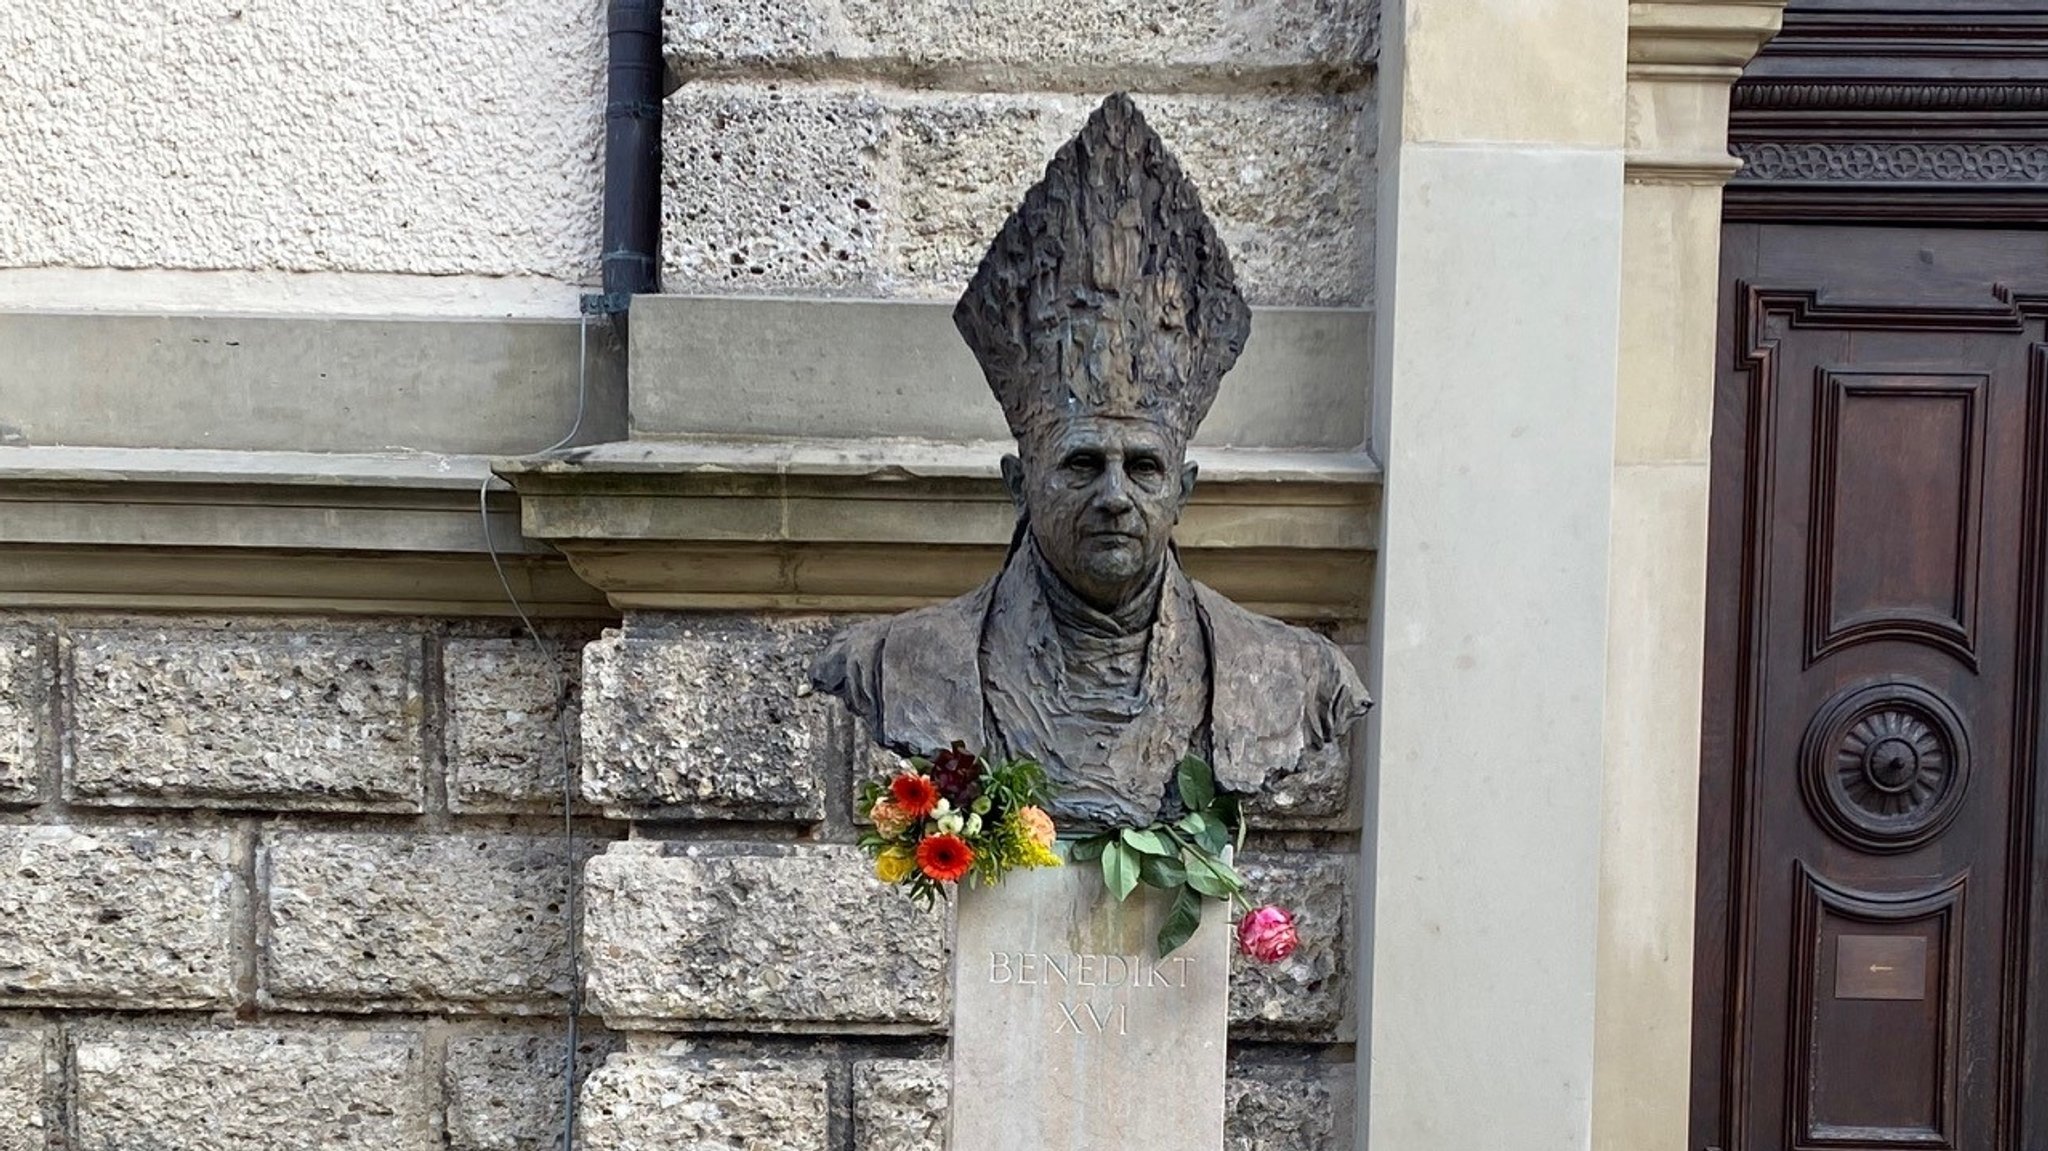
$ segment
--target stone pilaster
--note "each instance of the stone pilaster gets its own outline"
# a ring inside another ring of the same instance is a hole
[[[1726,149],[1730,88],[1744,64],[1778,27],[1780,0],[1696,1],[1631,4],[1628,73],[1627,183],[1623,193],[1621,364],[1616,396],[1610,552],[1593,1145],[1602,1151],[1684,1146],[1688,1111],[1698,776],[1705,603],[1709,447],[1712,415],[1722,186],[1739,166]]]

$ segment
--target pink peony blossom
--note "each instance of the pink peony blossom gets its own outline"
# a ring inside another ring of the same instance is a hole
[[[1242,951],[1257,962],[1268,964],[1284,961],[1295,952],[1299,943],[1295,922],[1290,912],[1276,906],[1267,905],[1248,912],[1239,920],[1238,939]]]

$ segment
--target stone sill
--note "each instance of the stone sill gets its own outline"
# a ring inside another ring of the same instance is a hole
[[[562,550],[580,575],[623,610],[670,610],[749,607],[833,611],[895,611],[962,593],[993,572],[1014,531],[1015,513],[997,468],[1007,444],[880,440],[732,441],[679,439],[619,443],[500,463],[497,469],[521,495],[523,532]],[[1357,619],[1365,612],[1377,526],[1380,469],[1357,452],[1273,451],[1198,447],[1191,453],[1203,476],[1176,537],[1193,574],[1254,609],[1297,619]]]
[[[512,614],[484,543],[478,493],[491,474],[483,457],[408,453],[373,454],[63,447],[0,447],[0,606],[199,611],[323,611],[442,614]],[[519,535],[516,496],[491,480],[490,531],[510,581],[530,613],[601,617],[612,614],[603,597],[575,578],[559,553]]]

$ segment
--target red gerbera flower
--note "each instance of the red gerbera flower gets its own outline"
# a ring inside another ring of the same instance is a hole
[[[919,843],[916,853],[917,863],[926,876],[937,882],[956,882],[968,873],[974,860],[974,852],[964,840],[955,835],[943,834],[926,837]]]
[[[909,817],[914,820],[924,819],[932,813],[940,799],[940,793],[933,781],[923,775],[912,772],[904,772],[893,779],[890,785],[891,795],[898,807]]]

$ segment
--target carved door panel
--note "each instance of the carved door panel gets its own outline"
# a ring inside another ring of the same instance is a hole
[[[1724,231],[1724,320],[1716,415],[1696,1066],[1695,1146],[1747,1151],[1906,1148],[1988,1151],[2048,1147],[2037,1124],[2048,1086],[2039,1065],[2041,960],[2028,935],[2037,917],[2043,577],[2048,388],[2048,232],[1730,224]]]

